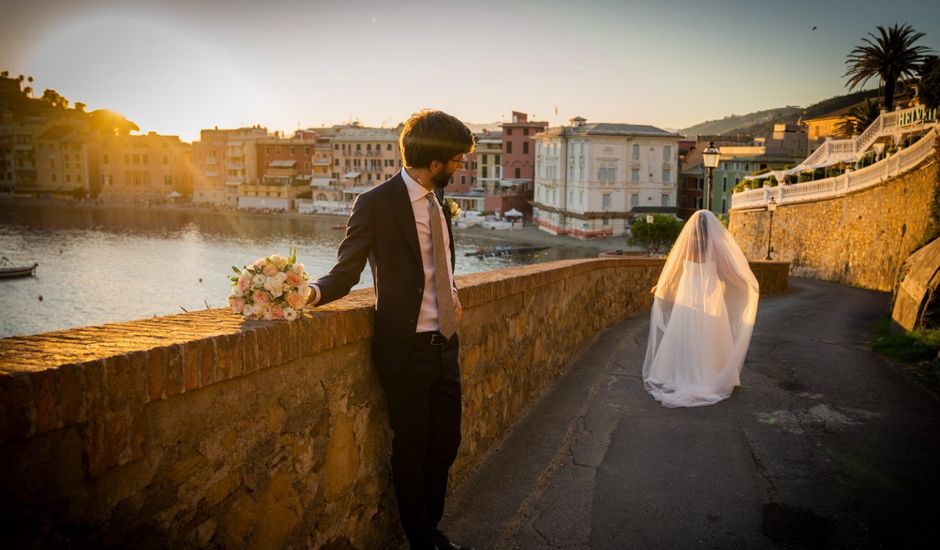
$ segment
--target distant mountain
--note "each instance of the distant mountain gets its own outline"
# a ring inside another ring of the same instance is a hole
[[[481,132],[485,130],[490,131],[501,131],[501,125],[504,123],[501,121],[494,121],[496,122],[484,123],[477,123],[463,122],[473,133],[477,133]]]
[[[768,123],[772,124],[777,120],[794,116],[798,117],[802,111],[802,107],[794,106],[784,107],[760,111],[744,115],[731,115],[719,120],[708,121],[680,130],[679,133],[686,136],[711,135],[727,135],[743,133],[742,129],[763,125]]]
[[[789,123],[795,123],[802,119],[812,118],[839,111],[845,110],[864,101],[866,97],[878,98],[878,89],[872,89],[834,97],[818,102],[805,108],[797,106],[790,106],[760,111],[744,115],[732,115],[723,119],[704,122],[678,131],[680,134],[691,137],[701,135],[727,135],[748,134],[757,136],[766,134],[772,131],[774,124]]]

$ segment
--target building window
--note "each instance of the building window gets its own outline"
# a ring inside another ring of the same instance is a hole
[[[165,175],[164,178],[164,185],[169,188],[173,184],[171,175]]]
[[[527,128],[523,128],[523,135],[528,136],[529,134],[529,129]]]
[[[631,194],[631,207],[637,207],[639,202],[639,194],[635,193]]]
[[[165,165],[169,164],[169,160],[167,155],[163,155],[163,164]]]
[[[606,193],[602,195],[602,206],[605,210],[611,207],[611,195],[608,193]]]
[[[466,175],[464,174],[462,175],[461,176],[461,185],[465,185],[466,183]]]
[[[512,135],[512,128],[506,128],[506,135]]]
[[[632,168],[631,171],[631,180],[634,184],[639,182],[639,169],[637,168]]]
[[[632,149],[632,159],[635,160],[639,160],[639,144],[633,144]]]
[[[671,156],[671,146],[667,145],[665,147],[664,145],[663,156],[664,162],[668,162],[670,160]]]
[[[506,144],[506,153],[508,154],[512,154],[512,143],[511,141],[507,141]]]
[[[661,197],[661,206],[665,207],[669,206],[669,201],[670,195],[668,194],[662,194]]]
[[[529,154],[529,143],[527,142],[523,142],[523,154]]]
[[[665,184],[670,182],[671,174],[671,170],[668,168],[664,168],[662,172],[662,180]]]
[[[102,156],[102,163],[104,164],[108,164],[109,162],[109,158],[107,154],[106,154]]]
[[[517,179],[520,179],[521,177],[521,169],[518,167],[516,167],[515,170],[515,176],[513,176]]]

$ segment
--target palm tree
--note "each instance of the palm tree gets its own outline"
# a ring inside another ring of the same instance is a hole
[[[851,90],[864,85],[870,78],[878,76],[884,87],[884,106],[889,111],[893,109],[895,89],[898,79],[915,76],[925,55],[932,50],[924,46],[914,44],[925,35],[906,24],[901,26],[895,24],[887,29],[877,26],[880,36],[868,32],[868,37],[862,39],[865,45],[856,46],[847,57],[846,64],[849,70],[842,76],[850,78],[846,85]]]

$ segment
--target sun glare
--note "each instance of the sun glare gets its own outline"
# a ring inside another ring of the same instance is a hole
[[[117,14],[98,13],[71,20],[46,35],[30,54],[26,64],[33,68],[37,81],[37,95],[46,87],[55,89],[55,80],[67,80],[78,83],[67,90],[69,97],[86,103],[89,109],[110,108],[123,113],[140,126],[141,130],[180,135],[185,140],[197,139],[200,128],[258,123],[256,110],[263,105],[250,72],[239,65],[235,49],[214,37],[171,20],[136,14]]]

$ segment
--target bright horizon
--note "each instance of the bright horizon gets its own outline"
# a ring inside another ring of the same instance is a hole
[[[392,127],[420,108],[442,109],[471,124],[507,121],[514,109],[556,126],[577,115],[594,122],[624,122],[680,129],[708,120],[788,105],[804,106],[845,92],[845,57],[875,26],[907,23],[927,35],[918,42],[940,53],[940,4],[903,0],[888,4],[867,0],[830,2],[823,14],[815,1],[795,0],[784,5],[760,5],[742,0],[664,0],[656,4],[594,0],[577,4],[555,0],[504,2],[481,0],[472,4],[415,0],[399,7],[372,0],[275,1],[263,4],[238,0],[165,1],[45,0],[21,4],[2,0],[5,16],[0,24],[0,69],[34,77],[35,97],[48,87],[93,109],[115,109],[148,130],[196,141],[200,129],[258,125],[288,134],[299,128],[326,126],[357,120],[364,125]]]

